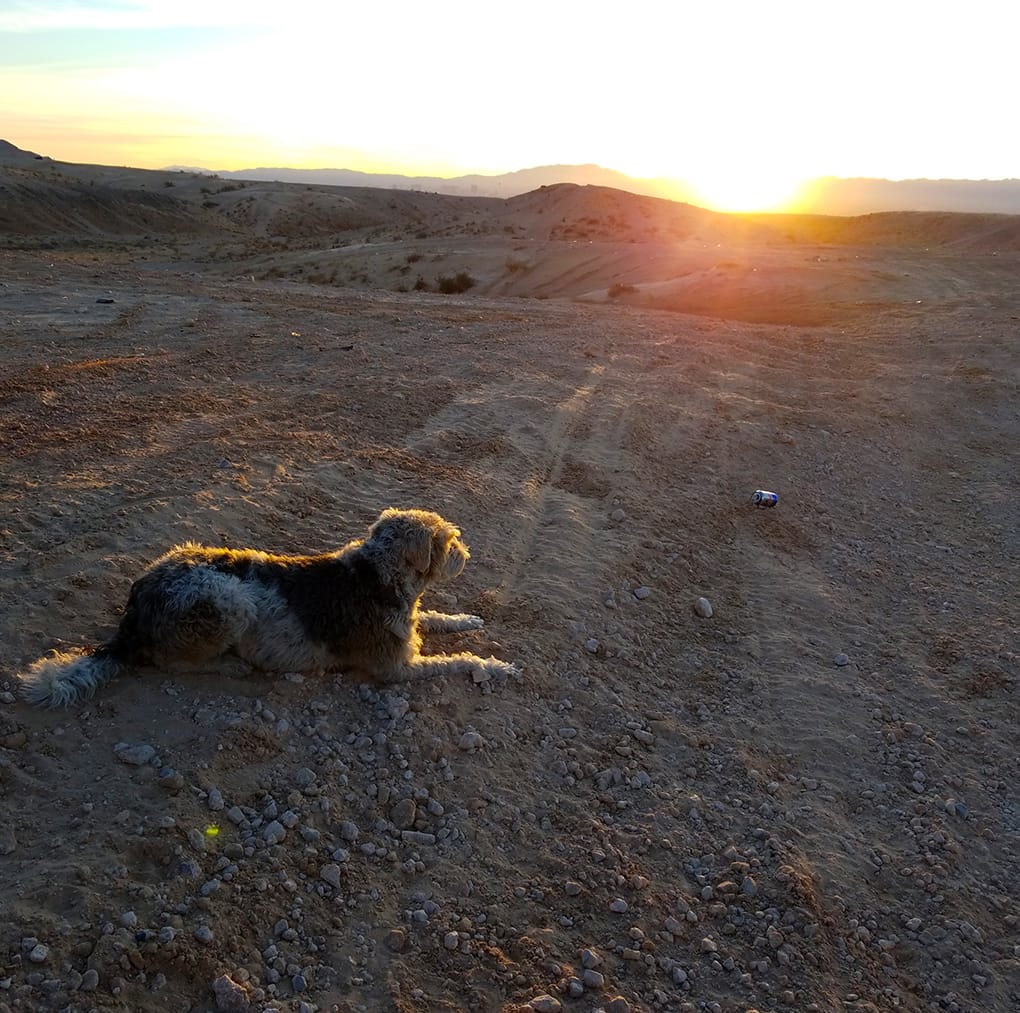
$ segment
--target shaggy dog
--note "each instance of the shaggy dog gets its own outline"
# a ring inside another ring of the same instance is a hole
[[[419,611],[419,599],[431,584],[460,575],[470,555],[458,528],[433,512],[387,509],[371,527],[365,540],[352,541],[337,552],[310,556],[275,555],[250,549],[207,548],[190,542],[174,548],[156,561],[134,582],[118,629],[109,642],[87,653],[55,653],[34,663],[21,678],[27,700],[53,707],[68,706],[92,695],[98,686],[123,671],[139,667],[205,663],[230,654],[252,668],[272,672],[341,670],[363,680],[387,682],[480,672],[501,677],[516,674],[514,666],[491,657],[485,659],[470,654],[422,656],[421,631],[445,632],[479,629],[484,623],[478,616]]]

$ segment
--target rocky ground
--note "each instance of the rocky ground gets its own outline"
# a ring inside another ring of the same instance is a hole
[[[888,254],[914,287],[808,326],[737,321],[712,305],[700,317],[618,305],[299,284],[176,262],[167,250],[55,245],[0,253],[3,423],[0,442],[0,1010],[511,1011],[1010,1011],[1020,1002],[1017,710],[1018,324],[1015,254]],[[435,650],[491,652],[520,664],[521,681],[363,687],[340,678],[153,672],[116,682],[73,712],[35,711],[18,700],[18,671],[48,650],[94,643],[110,632],[134,574],[172,544],[187,539],[288,551],[324,551],[358,535],[389,504],[434,508],[458,522],[473,552],[465,575],[424,604],[484,615],[485,630],[429,639]],[[787,297],[730,263],[763,304]],[[826,262],[851,283],[860,268],[844,252]],[[755,510],[754,489],[776,490],[778,507]]]

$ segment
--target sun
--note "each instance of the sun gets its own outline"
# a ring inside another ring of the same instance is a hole
[[[691,181],[695,194],[694,202],[708,209],[725,212],[775,212],[787,210],[794,200],[803,181],[786,173],[772,172],[752,164],[745,164],[726,167],[699,174],[698,178]]]

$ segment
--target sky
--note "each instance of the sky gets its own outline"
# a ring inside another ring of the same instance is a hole
[[[515,0],[503,3],[457,0],[201,0],[4,0],[0,8],[0,138],[58,160],[154,168],[180,164],[224,171],[258,166],[329,167],[423,175],[495,174],[540,165],[594,163],[639,177],[677,179],[692,184],[704,205],[726,210],[778,209],[808,179],[820,176],[903,178],[1015,178],[1020,176],[1020,150],[1015,133],[1017,85],[1014,0],[776,0],[754,3],[743,0]]]

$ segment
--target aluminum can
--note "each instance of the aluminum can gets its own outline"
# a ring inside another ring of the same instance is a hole
[[[754,492],[752,499],[756,507],[761,508],[771,508],[776,506],[778,502],[778,495],[774,492],[759,489]]]

